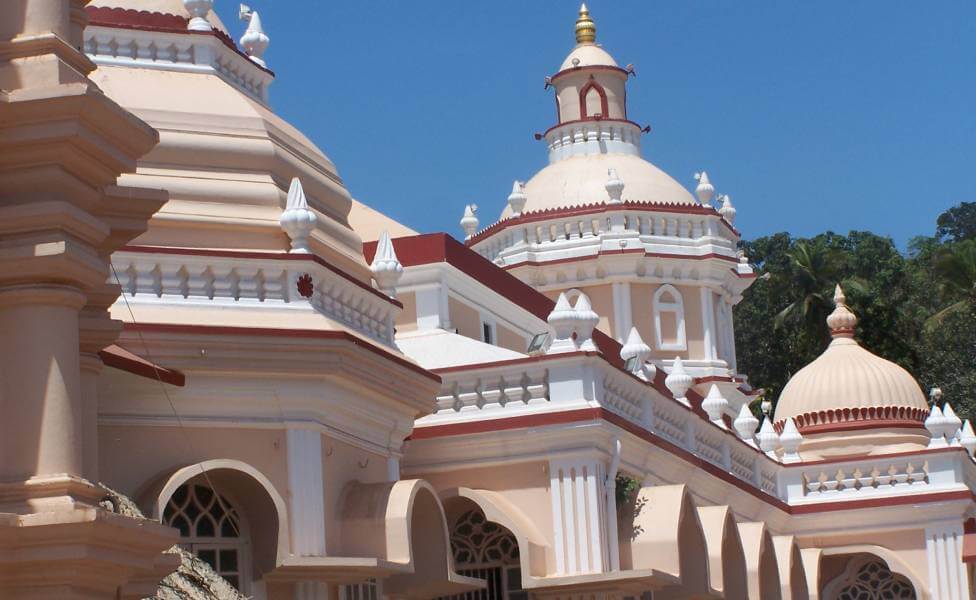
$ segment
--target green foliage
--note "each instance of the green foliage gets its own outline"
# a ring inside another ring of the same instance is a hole
[[[736,338],[739,370],[748,375],[753,386],[766,389],[766,396],[775,402],[791,375],[820,355],[830,340],[825,319],[832,309],[833,285],[842,283],[850,306],[859,317],[857,339],[867,349],[910,370],[924,388],[939,385],[960,414],[976,416],[976,238],[976,203],[964,203],[939,216],[937,236],[913,238],[906,254],[899,252],[891,239],[868,232],[851,232],[845,236],[829,232],[804,240],[782,233],[740,243],[760,275],[735,309]]]

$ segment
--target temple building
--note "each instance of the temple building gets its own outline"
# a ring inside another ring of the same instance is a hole
[[[833,339],[821,356],[792,377],[772,414],[753,414],[758,393],[737,369],[732,310],[756,275],[739,248],[735,209],[704,172],[676,180],[643,157],[638,98],[627,98],[632,68],[621,68],[600,39],[587,6],[563,23],[569,53],[547,78],[558,120],[541,135],[550,163],[506,197],[478,202],[498,219],[483,223],[475,206],[459,206],[460,233],[420,233],[352,198],[331,159],[272,108],[273,66],[263,58],[272,36],[256,11],[241,6],[248,31],[236,42],[213,11],[214,0],[6,0],[0,7],[0,568],[0,599],[95,599],[420,600],[773,599],[780,600],[973,599],[976,552],[976,433],[935,392],[928,399],[910,373],[857,344],[858,321],[838,286],[827,324]]]

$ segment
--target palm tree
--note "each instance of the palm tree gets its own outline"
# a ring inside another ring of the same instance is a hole
[[[841,260],[839,253],[819,245],[813,245],[805,241],[799,241],[787,252],[793,272],[787,275],[791,280],[787,284],[796,290],[797,298],[777,314],[774,319],[774,328],[778,330],[791,320],[799,321],[803,329],[815,338],[824,336],[824,320],[831,309],[832,290],[840,270]]]
[[[939,249],[935,255],[933,272],[940,286],[943,298],[956,300],[932,316],[927,321],[927,326],[932,327],[942,323],[944,319],[950,315],[976,307],[976,240],[971,239],[958,242]]]

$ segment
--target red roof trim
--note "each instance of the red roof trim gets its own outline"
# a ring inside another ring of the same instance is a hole
[[[212,335],[284,337],[306,339],[326,339],[342,341],[361,348],[437,382],[441,381],[439,376],[406,359],[357,337],[345,331],[326,331],[298,329],[194,325],[147,323],[126,323],[123,328],[127,331],[154,333],[169,333],[193,335]]]
[[[499,231],[515,226],[558,218],[603,214],[608,212],[624,210],[650,212],[667,212],[685,214],[693,214],[711,216],[718,216],[720,223],[738,238],[740,233],[724,219],[713,207],[696,204],[659,203],[647,201],[625,201],[619,204],[595,203],[579,206],[554,208],[537,211],[526,212],[517,217],[510,217],[495,223],[480,231],[465,242],[466,246],[472,246]]]
[[[209,35],[215,37],[225,45],[259,69],[273,76],[274,72],[267,68],[257,64],[238,48],[234,41],[226,33],[215,28],[210,31],[192,31],[187,29],[189,19],[183,16],[156,12],[142,11],[117,7],[95,7],[89,6],[85,8],[89,21],[88,25],[156,32],[203,35]]]
[[[185,386],[185,375],[180,371],[159,366],[117,345],[112,344],[98,353],[103,363],[107,366],[131,373],[140,376],[181,387]]]
[[[402,309],[402,303],[395,299],[368,285],[341,269],[329,263],[318,255],[307,253],[293,253],[270,251],[243,251],[150,246],[128,245],[123,247],[118,251],[125,252],[195,256],[206,256],[241,259],[256,259],[298,261],[311,261],[327,269],[376,296]]]
[[[961,500],[973,502],[976,498],[972,492],[967,490],[959,490],[957,491],[936,492],[917,494],[909,494],[902,496],[894,496],[860,499],[862,500],[842,500],[795,506],[790,506],[790,514],[801,515],[828,512],[897,506]]]

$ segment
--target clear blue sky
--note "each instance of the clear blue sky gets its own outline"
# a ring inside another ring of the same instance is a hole
[[[690,188],[694,171],[706,169],[719,191],[730,194],[738,210],[737,224],[747,238],[785,230],[797,235],[864,229],[892,236],[901,247],[911,236],[932,233],[937,214],[962,201],[976,201],[976,2],[839,1],[779,2],[594,0],[588,4],[598,28],[598,40],[623,65],[634,62],[639,76],[629,84],[630,117],[654,128],[643,144],[645,156]],[[458,221],[465,203],[478,203],[483,226],[498,218],[514,178],[527,179],[546,164],[545,146],[531,137],[554,123],[552,91],[543,92],[543,76],[554,73],[572,45],[578,1],[400,1],[248,0],[261,13],[271,44],[265,59],[278,76],[270,91],[275,110],[310,136],[333,160],[354,196],[420,231],[446,231],[459,237]],[[218,11],[238,38],[244,27],[229,0],[217,0]]]

